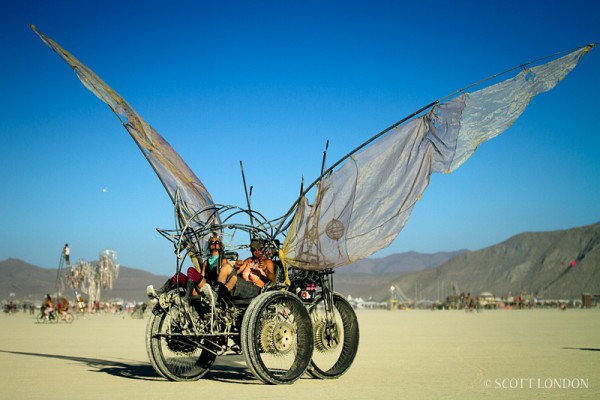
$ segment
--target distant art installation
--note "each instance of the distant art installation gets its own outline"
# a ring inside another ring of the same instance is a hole
[[[91,263],[83,259],[79,259],[76,264],[73,264],[70,268],[66,268],[62,281],[63,290],[67,287],[75,291],[79,291],[89,296],[88,306],[91,307],[101,299],[101,290],[111,290],[113,286],[113,282],[118,278],[120,264],[117,263],[117,255],[116,251],[109,249],[99,252],[99,259],[97,263]]]

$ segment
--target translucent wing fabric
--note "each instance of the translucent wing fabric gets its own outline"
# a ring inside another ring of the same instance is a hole
[[[588,46],[546,64],[523,70],[515,77],[471,93],[465,93],[430,109],[427,113],[396,128],[365,149],[353,155],[338,169],[319,182],[312,206],[304,196],[300,202],[283,246],[282,255],[286,263],[299,269],[320,270],[346,265],[369,256],[392,243],[407,222],[415,204],[429,183],[430,175],[435,172],[450,173],[464,163],[480,144],[498,135],[511,126],[535,96],[551,89],[575,67],[581,57],[590,50]]]
[[[31,26],[45,43],[69,64],[83,84],[87,88],[110,107],[119,118],[157,174],[173,202],[180,199],[186,207],[180,208],[184,225],[196,212],[214,204],[210,194],[205,187],[183,160],[163,138],[149,125],[143,120],[127,102],[92,71],[55,42],[38,31],[35,27]],[[218,214],[200,215],[189,224],[194,227],[201,223],[206,223],[208,218],[219,219]],[[214,221],[217,225],[221,221]]]

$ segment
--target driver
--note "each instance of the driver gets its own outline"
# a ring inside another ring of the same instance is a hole
[[[238,265],[236,263],[236,283],[231,293],[234,298],[243,299],[249,299],[257,296],[260,292],[267,282],[275,281],[276,278],[274,265],[272,261],[263,255],[265,245],[262,240],[256,239],[252,239],[250,246],[252,255]]]
[[[252,240],[251,247],[252,256],[244,260],[241,269],[241,275],[244,280],[251,282],[259,288],[263,288],[266,283],[275,281],[275,268],[273,262],[263,254],[265,246],[263,241],[259,240]]]

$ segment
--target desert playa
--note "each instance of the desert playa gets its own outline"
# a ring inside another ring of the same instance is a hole
[[[498,310],[478,312],[450,311],[403,311],[357,310],[361,334],[359,351],[353,365],[347,373],[337,380],[326,381],[303,377],[292,385],[270,386],[259,383],[247,368],[243,356],[220,356],[212,370],[200,381],[185,383],[169,382],[154,372],[146,355],[144,337],[147,319],[134,319],[120,314],[104,314],[78,318],[71,324],[39,324],[29,314],[0,315],[0,398],[7,399],[176,399],[198,398],[225,399],[469,399],[495,398],[596,399],[600,397],[600,309],[563,311],[553,310]]]

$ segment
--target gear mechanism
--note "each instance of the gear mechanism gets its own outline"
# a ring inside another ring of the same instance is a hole
[[[333,323],[328,324],[326,320],[318,320],[313,322],[314,341],[315,349],[321,352],[325,352],[335,350],[340,344],[340,340],[338,331],[337,324]]]
[[[291,351],[294,347],[296,343],[296,333],[293,325],[286,321],[269,321],[262,326],[260,338],[260,343],[264,351],[268,353],[276,353],[285,354]]]

